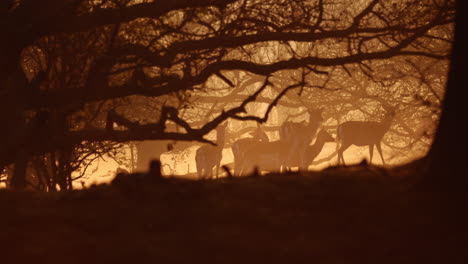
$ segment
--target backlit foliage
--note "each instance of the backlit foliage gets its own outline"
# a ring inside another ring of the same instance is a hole
[[[450,0],[362,0],[358,1],[314,0],[229,0],[171,1],[91,0],[45,1],[19,0],[0,8],[0,22],[17,31],[2,30],[5,37],[0,46],[0,88],[4,98],[0,116],[5,127],[1,134],[0,165],[23,164],[37,156],[66,151],[67,160],[87,155],[79,150],[88,149],[90,142],[100,142],[111,149],[115,142],[126,142],[151,139],[208,141],[204,137],[224,120],[231,119],[230,130],[239,131],[248,123],[239,121],[254,120],[266,123],[273,139],[276,135],[274,129],[288,118],[307,120],[306,108],[323,108],[326,121],[324,125],[333,133],[338,124],[347,120],[380,120],[385,113],[383,104],[398,108],[396,118],[384,140],[389,155],[405,156],[409,159],[424,154],[430,144],[440,112],[440,104],[443,97],[454,15],[454,1]]]

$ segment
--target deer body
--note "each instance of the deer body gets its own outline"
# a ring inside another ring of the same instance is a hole
[[[315,135],[322,121],[322,110],[309,110],[309,119],[308,123],[304,122],[293,122],[287,121],[282,124],[279,131],[280,135],[280,139],[287,142],[292,142],[300,140],[311,141]]]
[[[284,166],[295,167],[299,167],[307,147],[315,136],[322,121],[321,110],[311,111],[309,113],[309,122],[284,122],[280,129],[280,140],[271,142],[267,142],[253,139],[243,141],[237,146],[233,146],[233,153],[242,157],[239,162],[236,162],[236,173],[238,174],[252,170],[257,166],[259,170],[276,171],[280,171]]]
[[[337,139],[339,144],[338,153],[338,163],[342,162],[344,166],[345,162],[342,153],[352,145],[361,146],[368,146],[369,148],[370,159],[369,163],[372,163],[373,149],[375,145],[382,159],[382,163],[385,164],[381,147],[381,142],[383,137],[389,129],[395,113],[392,111],[387,113],[385,117],[381,122],[369,121],[350,121],[340,124],[337,129]]]
[[[247,153],[248,149],[254,145],[259,142],[269,142],[268,136],[266,134],[260,127],[256,127],[258,128],[253,132],[253,138],[243,138],[236,141],[232,144],[232,149],[234,161],[234,175],[238,176],[241,172],[241,168]]]
[[[290,167],[286,164],[297,164],[298,160],[302,160],[304,158],[302,156],[305,152],[306,148],[312,141],[317,133],[318,129],[323,121],[322,116],[322,110],[309,110],[309,119],[308,123],[303,122],[299,123],[291,122],[284,122],[280,129],[280,140],[284,142],[287,147],[286,153],[283,154],[284,159],[282,162],[284,167]]]
[[[323,129],[317,134],[317,138],[314,144],[306,147],[303,154],[297,152],[293,159],[283,164],[288,167],[298,167],[302,170],[306,170],[311,164],[321,151],[326,142],[335,142],[335,139],[328,133]]]
[[[251,173],[255,168],[259,168],[259,171],[265,170],[270,171],[280,171],[281,167],[281,163],[283,159],[283,155],[285,148],[284,142],[280,141],[267,142],[257,141],[245,150],[244,157],[239,165],[239,173]]]
[[[250,172],[257,166],[261,172],[262,170],[273,171],[280,171],[282,165],[292,167],[300,167],[301,169],[305,169],[309,166],[322,150],[325,143],[328,142],[335,142],[334,138],[329,133],[324,130],[322,130],[318,133],[316,142],[311,146],[306,146],[305,150],[303,154],[297,152],[292,159],[283,164],[285,157],[289,150],[289,145],[285,142],[280,140],[271,142],[264,142],[258,141],[254,143],[246,150],[245,157],[240,165],[241,166],[240,171],[243,172],[248,170]]]
[[[335,139],[327,132],[323,129],[318,133],[316,141],[313,145],[307,147],[305,151],[305,153],[302,159],[300,160],[301,164],[300,169],[305,170],[311,165],[314,160],[320,153],[327,142],[335,142]]]
[[[205,145],[196,150],[196,154],[196,158],[195,156],[196,162],[197,172],[200,178],[212,177],[212,172],[213,168],[216,168],[216,178],[218,178],[220,164],[222,157],[222,151],[224,147],[225,139],[225,130],[227,125],[221,125],[216,129],[217,133],[217,139],[216,146],[209,145]]]

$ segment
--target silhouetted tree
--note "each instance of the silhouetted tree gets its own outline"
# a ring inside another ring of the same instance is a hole
[[[467,7],[466,2],[462,1],[457,1],[457,14],[455,32],[455,38],[451,57],[450,70],[448,76],[447,88],[446,95],[443,102],[443,110],[435,139],[430,151],[424,161],[429,164],[423,164],[428,167],[423,186],[428,186],[432,188],[447,190],[460,190],[466,194],[466,189],[468,186],[468,179],[466,176],[466,151],[468,147],[467,141],[466,110],[466,97],[462,95],[466,94],[467,80],[464,74],[467,65],[466,60],[463,55],[468,45],[466,37],[463,36]]]
[[[66,153],[83,142],[122,142],[152,139],[210,142],[203,137],[228,118],[266,122],[271,111],[283,97],[294,97],[290,91],[303,95],[316,88],[333,88],[329,81],[340,82],[331,75],[364,75],[376,82],[382,81],[375,77],[391,58],[419,58],[431,60],[447,60],[455,9],[453,0],[437,1],[433,0],[377,1],[344,3],[331,0],[205,0],[141,1],[47,0],[43,1],[19,0],[6,7],[0,7],[1,34],[4,40],[0,44],[0,91],[4,103],[0,107],[0,119],[5,128],[0,133],[0,168],[14,163],[13,185],[21,189],[25,184],[26,167],[32,157],[58,151]],[[245,72],[254,78],[261,77],[232,95],[241,96],[239,101],[219,104],[213,112],[209,106],[191,100],[192,95],[205,92],[218,97],[226,96],[238,88],[239,72]],[[134,96],[142,96],[154,101],[154,108],[148,111],[150,118],[143,119],[123,106],[132,102]],[[248,109],[256,99],[264,100],[269,106],[257,117]],[[91,104],[102,103],[97,115],[83,115]],[[172,131],[168,127],[178,125],[180,130]],[[198,106],[186,113],[182,109]],[[68,162],[71,158],[64,155],[63,162]],[[284,102],[298,104],[295,100]]]

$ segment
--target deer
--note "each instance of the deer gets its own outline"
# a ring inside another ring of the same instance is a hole
[[[335,139],[325,130],[323,129],[318,132],[317,138],[314,144],[306,147],[303,155],[297,152],[291,159],[284,163],[283,163],[285,155],[287,154],[290,148],[287,142],[279,140],[271,142],[255,141],[249,147],[245,149],[245,153],[243,153],[243,159],[239,166],[240,166],[239,171],[253,170],[257,166],[261,172],[261,170],[274,171],[280,171],[282,166],[282,165],[292,167],[299,167],[302,169],[307,169],[308,167],[318,155],[326,142],[335,142]]]
[[[287,147],[286,153],[284,153],[282,163],[287,164],[295,163],[295,160],[300,160],[305,151],[306,147],[310,144],[315,137],[319,128],[323,121],[322,112],[324,111],[321,109],[318,110],[308,109],[309,117],[308,123],[303,122],[299,123],[287,121],[282,124],[279,130],[280,140],[284,142]]]
[[[161,165],[161,161],[156,159],[150,161],[148,171],[146,172],[142,172],[130,173],[126,170],[119,167],[116,171],[116,175],[110,184],[117,186],[121,189],[125,191],[131,192],[135,192],[141,190],[145,185],[152,184],[163,183],[167,180],[162,176]]]
[[[278,171],[286,167],[299,166],[306,148],[310,143],[314,137],[322,121],[322,110],[309,110],[309,123],[301,122],[301,123],[285,121],[280,128],[280,140],[270,142],[254,141],[242,151],[243,159],[238,164],[238,172],[240,173],[248,169],[250,170],[257,167],[261,170]]]
[[[307,146],[307,147],[303,156],[301,160],[299,161],[301,162],[300,167],[302,170],[306,170],[320,153],[327,142],[335,142],[335,140],[326,130],[322,129],[317,133],[317,138],[314,144],[310,146]]]
[[[287,161],[284,165],[288,167],[298,167],[302,170],[306,170],[311,165],[314,160],[320,153],[327,142],[336,142],[334,138],[324,129],[322,129],[318,132],[316,141],[311,145],[306,146],[303,154],[296,152],[295,156],[291,160]]]
[[[253,137],[251,138],[244,138],[236,140],[232,145],[232,149],[234,160],[234,175],[239,176],[241,172],[241,168],[243,163],[244,163],[245,155],[248,149],[253,145],[258,142],[270,142],[268,137],[261,127],[257,124],[257,129],[249,134]]]
[[[369,164],[372,164],[373,150],[374,146],[376,146],[381,158],[383,164],[385,164],[381,146],[381,142],[383,137],[390,128],[392,122],[395,115],[395,108],[384,106],[386,113],[382,121],[378,122],[374,121],[348,121],[340,124],[337,128],[337,132],[338,166],[341,161],[344,166],[345,164],[343,154],[345,150],[349,148],[351,145],[362,146],[369,146]]]
[[[271,171],[280,171],[282,162],[284,159],[284,154],[287,150],[286,142],[279,140],[276,141],[268,142],[259,141],[253,142],[248,148],[244,149],[243,158],[239,163],[239,173],[251,173],[256,170],[260,171],[264,170]]]
[[[206,177],[212,178],[212,172],[213,168],[216,168],[216,178],[218,178],[221,159],[222,159],[222,151],[224,147],[225,141],[225,135],[227,124],[217,126],[216,130],[217,134],[216,141],[216,146],[210,145],[204,145],[197,149],[195,158],[197,170],[198,175],[200,179],[204,179]]]

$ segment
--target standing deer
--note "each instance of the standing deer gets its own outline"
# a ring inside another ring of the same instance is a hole
[[[258,142],[270,142],[268,137],[261,127],[257,125],[257,129],[250,134],[254,137],[250,138],[243,138],[236,141],[232,144],[232,149],[234,160],[234,175],[239,176],[241,172],[242,164],[244,163],[245,155],[250,147],[254,145]]]
[[[334,138],[329,133],[322,129],[318,134],[316,142],[311,146],[306,146],[304,155],[300,155],[297,151],[296,154],[292,159],[285,163],[282,163],[285,155],[289,150],[289,145],[285,142],[280,140],[271,142],[265,142],[259,141],[253,142],[249,147],[245,148],[242,161],[239,165],[240,166],[239,171],[242,172],[249,170],[249,172],[257,166],[261,172],[262,170],[273,171],[280,171],[282,165],[293,167],[299,167],[302,169],[307,169],[307,168],[321,151],[326,142],[335,142]]]
[[[298,167],[307,147],[314,137],[322,121],[322,110],[309,110],[309,123],[303,122],[299,123],[293,122],[284,122],[280,129],[280,140],[271,142],[251,141],[250,145],[241,150],[243,157],[237,166],[238,170],[235,170],[240,173],[251,170],[257,167],[261,170],[274,171],[279,171],[283,168],[281,167],[294,166]]]
[[[314,160],[320,153],[327,142],[335,142],[335,140],[327,131],[323,129],[317,134],[317,138],[314,144],[310,146],[307,146],[305,153],[301,160],[301,164],[300,169],[305,170],[311,165]]]
[[[320,126],[323,121],[322,114],[322,110],[314,110],[308,109],[309,119],[308,123],[300,122],[302,123],[288,122],[290,121],[284,122],[279,131],[280,135],[280,140],[284,142],[287,147],[286,153],[284,153],[282,163],[286,164],[297,163],[298,157],[300,161],[301,160],[307,146],[311,143],[315,136]]]
[[[345,164],[343,152],[352,145],[361,146],[369,146],[370,164],[372,163],[373,149],[374,145],[376,146],[382,160],[382,163],[385,164],[381,147],[381,141],[383,137],[389,129],[395,114],[395,108],[384,107],[387,111],[384,118],[381,122],[369,121],[350,121],[340,124],[337,128],[338,156],[338,165],[341,161],[344,166]]]
[[[218,178],[220,164],[222,157],[222,151],[224,147],[225,141],[225,135],[227,124],[217,126],[216,131],[217,131],[216,146],[209,145],[205,145],[197,149],[196,154],[196,158],[195,156],[196,162],[197,172],[200,178],[212,177],[212,171],[215,166],[216,168],[216,178]]]
[[[287,150],[286,143],[280,140],[276,140],[278,141],[268,142],[258,141],[254,142],[248,147],[244,149],[243,158],[239,164],[239,173],[251,173],[256,170],[257,167],[259,171],[265,170],[270,171],[280,171],[281,167],[282,161],[284,157],[285,150]]]

